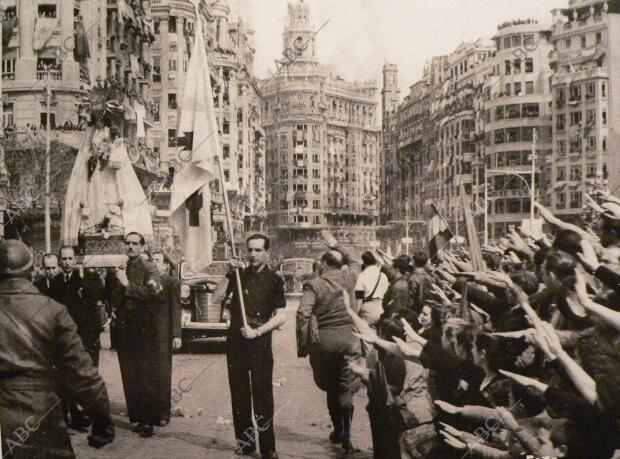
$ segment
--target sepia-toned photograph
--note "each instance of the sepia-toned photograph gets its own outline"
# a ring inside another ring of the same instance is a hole
[[[10,459],[620,459],[620,0],[0,0],[1,61],[0,160],[0,457]]]

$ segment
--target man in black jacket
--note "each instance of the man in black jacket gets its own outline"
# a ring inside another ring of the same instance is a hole
[[[100,302],[103,298],[104,290],[103,282],[97,273],[91,272],[82,268],[76,270],[76,258],[74,249],[70,247],[63,247],[60,251],[60,258],[62,271],[53,278],[50,285],[49,295],[55,300],[65,306],[77,326],[78,333],[86,350],[89,354],[95,367],[99,364],[100,335],[102,328],[102,318],[100,310]],[[65,400],[65,415],[70,411],[71,415],[70,425],[78,430],[82,430],[88,426],[89,422],[83,415],[74,400],[67,396]]]
[[[156,336],[155,326],[157,311],[160,306],[160,295],[162,290],[159,273],[155,265],[141,256],[145,248],[145,239],[140,233],[130,232],[125,237],[126,252],[129,258],[127,266],[115,269],[110,277],[113,302],[117,308],[115,312],[117,320],[117,352],[130,422],[137,423],[133,430],[145,438],[153,436],[153,426],[157,423],[159,400],[158,391],[159,383],[156,377],[158,360],[157,351],[154,347]]]
[[[58,274],[60,270],[59,268],[58,259],[56,255],[48,253],[44,255],[43,260],[43,268],[45,275],[36,281],[34,284],[42,294],[47,295],[49,294],[52,279]]]

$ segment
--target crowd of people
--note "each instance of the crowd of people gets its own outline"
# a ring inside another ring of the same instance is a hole
[[[494,244],[481,248],[484,266],[476,266],[467,249],[453,243],[444,247],[430,260],[424,251],[392,258],[379,250],[364,252],[361,265],[329,235],[325,236],[330,248],[316,265],[315,278],[305,284],[297,315],[298,356],[309,355],[316,385],[327,393],[327,405],[334,429],[328,437],[348,454],[356,450],[351,441],[354,394],[364,386],[368,394],[367,412],[372,432],[374,458],[531,458],[554,457],[600,459],[612,458],[620,448],[620,248],[620,200],[601,192],[587,200],[599,217],[591,227],[580,227],[560,220],[538,204],[539,213],[553,232],[546,234],[541,230],[515,229]]]
[[[100,270],[79,265],[74,247],[63,246],[57,255],[49,253],[42,256],[42,269],[35,269],[35,259],[25,244],[16,240],[0,242],[0,315],[4,316],[0,326],[0,398],[3,458],[40,457],[74,457],[67,428],[83,432],[90,430],[89,445],[99,448],[114,440],[115,433],[105,384],[98,372],[101,333],[111,317],[111,336],[118,356],[128,416],[134,432],[145,438],[153,436],[155,426],[165,426],[171,421],[171,395],[172,351],[181,348],[180,301],[177,282],[173,274],[174,264],[163,251],[146,252],[145,240],[139,233],[129,232],[125,238],[127,265]]]

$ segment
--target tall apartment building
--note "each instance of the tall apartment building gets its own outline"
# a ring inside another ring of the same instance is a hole
[[[452,221],[457,225],[462,216],[459,187],[462,182],[466,194],[471,197],[473,184],[472,164],[475,160],[475,142],[474,83],[476,66],[490,58],[495,53],[495,43],[489,40],[480,39],[472,43],[463,43],[454,52],[449,55],[442,92],[432,115],[437,128],[437,161],[434,167],[438,174],[437,184],[439,193],[436,198],[437,208],[447,220]]]
[[[285,237],[315,238],[317,230],[325,227],[346,228],[356,235],[351,239],[366,242],[373,240],[379,212],[379,163],[380,133],[378,113],[378,87],[374,81],[363,83],[350,83],[336,76],[320,64],[316,55],[315,30],[311,24],[309,6],[301,1],[288,6],[288,22],[283,33],[284,56],[291,56],[285,68],[273,75],[263,84],[263,117],[267,146],[268,220],[269,228]]]
[[[535,163],[535,190],[541,189],[544,168],[551,155],[551,98],[549,84],[551,73],[548,56],[552,48],[549,41],[551,32],[549,28],[532,21],[512,21],[497,27],[498,31],[493,38],[497,50],[494,57],[478,68],[477,105],[480,114],[477,130],[481,163],[477,170],[475,200],[477,207],[484,209],[484,191],[485,171],[488,190],[488,238],[493,239],[501,237],[506,233],[510,225],[519,225],[521,221],[530,217],[531,201],[531,159],[533,148],[536,152]],[[534,130],[537,140],[534,147]]]
[[[226,189],[229,195],[235,230],[241,238],[246,230],[261,228],[265,218],[264,173],[264,143],[260,112],[260,92],[252,72],[254,51],[253,37],[254,33],[241,18],[231,22],[230,8],[226,1],[218,1],[208,6],[202,1],[198,10],[203,24],[212,84],[215,110],[221,146]],[[179,151],[178,138],[184,134],[178,132],[178,126],[184,87],[194,34],[196,29],[196,10],[191,0],[163,0],[152,7],[156,40],[153,47],[153,98],[159,109],[153,128],[156,149],[160,154],[160,165],[163,170],[173,169]],[[224,224],[223,198],[218,184],[213,197],[213,213],[214,227],[223,234]],[[157,197],[160,216],[167,216],[168,191],[160,191]]]
[[[620,145],[620,50],[620,1],[597,1],[569,0],[568,8],[553,10],[554,23],[551,40],[554,49],[550,59],[554,74],[551,81],[553,101],[553,157],[551,203],[554,212],[568,220],[578,220],[584,204],[583,193],[598,187],[607,187],[605,181],[609,177],[609,188],[617,192],[620,184],[620,163],[615,152]]]

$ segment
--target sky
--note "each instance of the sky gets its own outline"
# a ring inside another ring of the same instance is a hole
[[[398,64],[399,84],[403,98],[408,92],[408,87],[421,78],[424,62],[432,56],[448,54],[457,48],[460,43],[481,38],[490,38],[497,30],[497,25],[508,20],[533,18],[542,23],[551,24],[551,10],[568,6],[568,0],[303,0],[311,6],[311,17],[316,29],[329,21],[317,35],[317,54],[322,63],[333,65],[337,74],[349,80],[363,81],[373,79],[381,83],[382,67],[385,62]],[[239,12],[251,23],[255,31],[255,75],[261,78],[267,76],[269,69],[275,70],[274,60],[282,57],[282,32],[287,16],[287,0],[229,0],[234,13]]]

